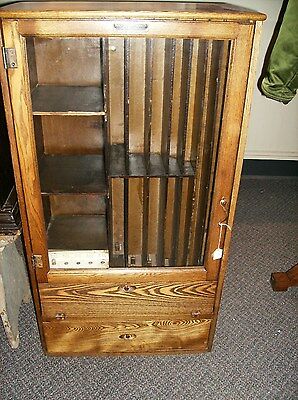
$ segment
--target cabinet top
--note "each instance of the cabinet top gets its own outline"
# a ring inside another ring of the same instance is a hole
[[[252,10],[224,3],[206,3],[200,2],[194,3],[172,2],[56,2],[22,2],[8,5],[0,8],[0,18],[29,18],[33,19],[38,18],[54,19],[75,18],[83,19],[104,18],[137,18],[195,20],[243,21],[247,21],[266,20],[266,15]]]

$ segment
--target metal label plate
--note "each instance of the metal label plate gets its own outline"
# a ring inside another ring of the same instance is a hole
[[[109,268],[109,250],[76,250],[72,251],[58,250],[56,251],[49,251],[49,260],[51,269],[84,269],[88,268],[92,269],[97,268],[104,269]]]

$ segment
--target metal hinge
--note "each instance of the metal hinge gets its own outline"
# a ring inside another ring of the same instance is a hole
[[[16,49],[14,48],[8,48],[2,47],[3,60],[5,69],[12,68],[17,68],[18,66],[17,62]]]
[[[33,268],[35,269],[39,268],[43,268],[43,263],[42,256],[40,255],[34,255],[32,256],[32,260]]]

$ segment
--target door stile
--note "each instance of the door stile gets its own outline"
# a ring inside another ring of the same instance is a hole
[[[38,172],[36,151],[34,135],[34,128],[30,92],[29,74],[27,60],[25,39],[19,34],[17,21],[3,21],[3,25],[4,45],[9,48],[15,48],[18,64],[17,68],[8,70],[8,81],[10,90],[12,111],[14,116],[14,123],[17,146],[19,150],[20,170],[22,179],[24,195],[28,220],[29,231],[32,245],[32,250],[33,256],[41,256],[40,262],[37,263],[36,270],[36,274],[38,282],[47,282],[47,274],[49,267],[47,251],[46,236],[43,214],[40,185]]]
[[[223,222],[227,224],[232,228],[232,221],[229,215],[230,206],[235,207],[235,199],[233,199],[233,204],[231,204],[235,172],[241,129],[242,120],[244,109],[248,74],[254,30],[254,26],[248,25],[239,26],[239,35],[232,45],[230,63],[228,74],[226,90],[221,133],[219,143],[218,156],[211,209],[210,219],[206,243],[206,248],[204,264],[207,271],[207,279],[213,280],[218,278],[219,271],[222,263],[222,259],[216,260],[212,260],[212,254],[218,245],[220,230],[219,222]],[[224,251],[224,259],[226,259],[225,254],[228,250],[228,246],[224,243],[230,239],[231,231],[224,226],[220,246]],[[222,207],[221,202],[222,198],[226,201],[226,205]]]
[[[14,172],[15,183],[18,196],[18,203],[21,215],[22,223],[22,232],[24,239],[26,250],[26,254],[29,270],[32,293],[34,299],[34,303],[37,315],[37,320],[39,327],[41,340],[44,348],[45,348],[45,341],[42,329],[41,308],[38,290],[38,286],[36,272],[33,267],[32,260],[32,250],[28,225],[28,219],[24,196],[20,167],[20,160],[16,140],[14,126],[14,122],[12,114],[11,100],[10,95],[7,74],[2,61],[0,63],[0,77],[5,110],[8,133],[10,142],[10,146]],[[3,47],[2,26],[1,22],[0,46]]]

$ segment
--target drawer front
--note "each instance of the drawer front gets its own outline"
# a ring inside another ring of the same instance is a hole
[[[43,320],[48,321],[59,319],[69,320],[76,319],[83,319],[87,321],[97,320],[105,321],[106,319],[116,321],[155,320],[166,319],[164,320],[202,318],[208,318],[212,315],[216,286],[215,282],[196,282],[198,283],[168,284],[136,284],[127,285],[81,284],[63,286],[47,285],[41,285],[40,290]]]
[[[75,321],[71,322],[63,321],[44,322],[43,325],[47,349],[48,353],[54,355],[82,355],[95,354],[148,353],[184,351],[206,351],[211,320],[202,319],[200,320],[158,321],[150,321],[134,323],[125,323],[115,324],[107,322],[103,324],[97,323],[88,323],[81,321]]]

